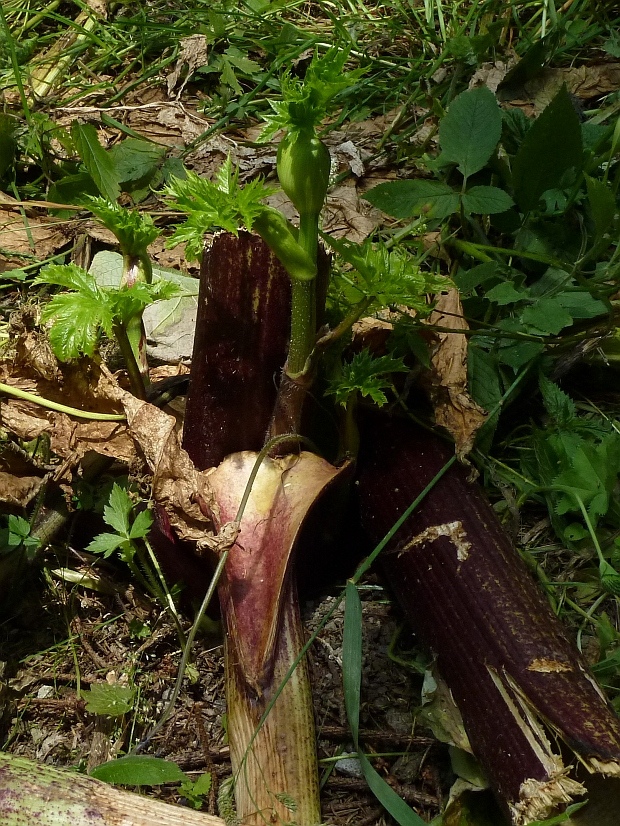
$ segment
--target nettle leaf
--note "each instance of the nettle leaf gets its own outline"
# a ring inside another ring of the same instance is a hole
[[[544,406],[548,414],[559,427],[569,427],[575,422],[576,416],[576,408],[572,399],[554,383],[541,374],[539,381],[539,385]]]
[[[166,147],[141,139],[128,137],[108,150],[108,154],[112,159],[118,179],[122,183],[128,183],[152,177],[157,170],[166,153]]]
[[[514,206],[514,202],[510,196],[503,190],[499,188],[491,186],[477,186],[472,188],[462,196],[462,201],[465,211],[470,213],[490,215],[503,212]]]
[[[439,126],[439,137],[443,159],[457,163],[459,171],[467,178],[484,167],[491,157],[501,137],[502,120],[501,111],[493,94],[487,87],[480,87],[475,89],[467,90],[456,97],[449,107]]]
[[[371,204],[391,216],[400,219],[406,219],[423,213],[430,218],[441,220],[458,211],[459,207],[459,194],[444,182],[418,179],[388,182],[378,185],[363,196]]]
[[[110,201],[115,201],[120,194],[119,178],[112,159],[105,149],[99,143],[97,131],[92,124],[81,124],[75,120],[71,127],[71,134],[81,160],[102,195]]]
[[[611,496],[615,487],[620,466],[620,435],[612,431],[597,444],[583,440],[572,450],[569,456],[570,466],[555,477],[552,484],[571,489],[581,498],[594,525],[598,522],[599,518],[605,515],[609,509]],[[556,512],[560,515],[570,512],[580,512],[574,497],[568,492],[559,497],[556,506]]]
[[[93,683],[89,691],[83,693],[86,704],[86,709],[90,713],[112,717],[121,716],[131,710],[133,706],[134,690],[130,687],[117,684],[100,683]]]
[[[553,100],[531,126],[524,138],[512,164],[512,176],[515,198],[520,208],[525,211],[536,209],[543,193],[547,190],[561,188],[562,177],[570,169],[581,171],[583,163],[583,153],[581,127],[579,117],[564,85]]]
[[[100,328],[111,326],[111,312],[102,295],[93,295],[89,293],[72,292],[59,294],[51,299],[42,312],[42,318],[44,322],[52,321],[49,337],[53,351],[60,361],[67,361],[77,358],[83,354],[91,356],[94,352],[99,340]]]
[[[563,329],[572,324],[573,318],[566,308],[555,298],[541,298],[536,303],[525,308],[521,314],[521,320],[532,329],[543,334],[557,335]]]
[[[379,407],[387,403],[387,397],[383,391],[394,387],[390,375],[396,372],[409,372],[402,359],[389,356],[374,358],[368,349],[354,355],[351,361],[342,365],[342,373],[340,377],[331,381],[327,390],[327,395],[334,395],[336,402],[345,407],[352,393],[358,393],[362,396],[371,398]]]

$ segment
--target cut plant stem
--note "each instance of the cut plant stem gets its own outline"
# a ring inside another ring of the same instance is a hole
[[[479,487],[467,481],[467,470],[455,464],[397,533],[382,555],[382,567],[401,605],[417,633],[437,657],[438,668],[449,687],[462,716],[471,746],[513,822],[520,826],[562,811],[571,800],[588,794],[588,777],[599,775],[620,778],[620,722],[515,550]],[[439,439],[405,421],[371,417],[363,423],[359,487],[364,526],[373,541],[378,541],[451,455],[449,448]],[[581,811],[575,822],[588,823]]]

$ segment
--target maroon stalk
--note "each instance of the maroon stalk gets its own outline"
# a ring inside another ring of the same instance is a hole
[[[473,750],[515,825],[547,817],[586,793],[588,775],[620,776],[620,724],[615,714],[507,536],[481,489],[467,480],[467,471],[457,464],[450,469],[398,532],[381,557],[383,570],[412,626],[436,656],[438,669],[448,685],[460,711]],[[437,437],[405,421],[370,417],[362,429],[359,487],[364,527],[373,542],[378,542],[452,455],[450,449]]]

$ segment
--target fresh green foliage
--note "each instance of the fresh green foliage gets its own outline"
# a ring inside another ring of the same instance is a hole
[[[147,536],[152,524],[152,516],[148,510],[141,511],[133,519],[134,504],[126,489],[115,483],[110,494],[109,503],[104,509],[103,520],[114,529],[114,533],[108,532],[100,534],[92,540],[86,549],[92,553],[101,554],[106,558],[118,550],[125,562],[132,562],[137,551],[136,541]]]
[[[190,260],[200,260],[202,253],[205,232],[211,229],[220,228],[236,234],[243,228],[251,231],[256,218],[264,209],[263,200],[276,191],[273,187],[266,186],[261,179],[253,180],[243,187],[239,187],[239,168],[233,169],[230,155],[218,172],[216,180],[212,182],[189,171],[185,179],[175,178],[165,189],[166,196],[174,202],[174,206],[189,215],[186,222],[176,228],[168,242],[169,247],[186,242],[186,257]]]
[[[279,100],[269,99],[273,114],[265,116],[266,125],[261,135],[261,140],[270,140],[279,129],[294,130],[313,130],[320,125],[334,103],[334,98],[345,89],[350,89],[363,73],[360,69],[345,73],[344,68],[349,56],[348,51],[335,47],[330,49],[321,57],[316,53],[306,72],[303,81],[287,73],[280,79],[281,96]]]
[[[93,683],[89,691],[84,692],[84,698],[86,702],[86,710],[93,714],[112,717],[119,717],[132,710],[135,691],[131,687],[119,684]]]
[[[35,536],[31,536],[31,525],[29,521],[20,516],[13,514],[9,514],[6,519],[6,526],[0,529],[0,555],[11,553],[17,550],[24,550],[27,559],[31,560],[41,546],[40,540]]]
[[[502,128],[502,117],[500,108],[492,93],[485,86],[461,93],[453,102],[440,122],[439,137],[441,153],[436,163],[439,169],[455,163],[463,178],[461,186],[457,189],[445,182],[413,179],[382,184],[376,187],[365,196],[373,205],[398,218],[405,218],[422,213],[429,218],[442,220],[462,209],[465,214],[497,214],[508,210],[515,204],[509,194],[498,186],[484,185],[467,186],[468,179],[486,166],[494,154],[500,140]]]
[[[548,417],[545,428],[534,428],[531,442],[533,447],[523,455],[521,463],[524,475],[543,490],[556,531],[568,543],[578,542],[589,535],[582,523],[574,520],[583,514],[579,502],[584,506],[593,530],[611,516],[613,523],[620,515],[619,503],[617,497],[617,483],[620,470],[620,433],[614,423],[595,415],[578,415],[575,404],[557,385],[543,377],[539,381],[543,401]]]
[[[115,203],[108,201],[104,198],[91,198],[88,202],[93,213],[118,239],[123,254],[130,256],[139,256],[145,254],[148,246],[158,237],[159,232],[150,216],[140,213],[136,210],[128,210]]]
[[[420,316],[427,316],[432,310],[432,304],[427,301],[427,295],[447,291],[452,285],[450,279],[421,268],[412,256],[399,247],[389,251],[383,244],[374,244],[368,239],[360,245],[343,239],[336,239],[323,235],[326,241],[353,270],[340,275],[335,282],[335,291],[344,295],[347,302],[354,305],[365,299],[371,299],[371,310],[394,305],[414,309]]]
[[[564,176],[572,170],[574,175],[582,170],[583,158],[583,150],[581,128],[577,112],[564,86],[527,132],[512,162],[512,180],[515,199],[522,210],[526,211],[537,208],[539,200],[546,190],[561,189],[564,183]]]
[[[112,336],[115,325],[124,325],[153,301],[173,298],[179,294],[179,286],[170,282],[159,281],[154,284],[138,282],[129,287],[115,288],[98,286],[93,276],[74,264],[46,266],[34,281],[34,285],[47,284],[63,287],[69,291],[55,295],[44,308],[41,319],[45,322],[51,322],[50,341],[55,354],[62,362],[74,359],[82,355],[92,355],[96,348],[102,331]]]
[[[139,786],[152,786],[167,783],[183,782],[190,779],[186,775],[175,762],[148,755],[128,755],[102,764],[91,771],[91,776],[111,784]]]
[[[373,357],[369,350],[363,350],[353,356],[352,361],[343,363],[341,375],[337,378],[331,381],[327,391],[327,395],[333,395],[337,404],[345,407],[351,395],[359,393],[363,397],[367,397],[380,407],[386,404],[388,400],[384,390],[389,389],[394,389],[393,381],[391,375],[398,372],[408,372],[409,368],[404,363],[402,359],[389,356]]]
[[[120,196],[120,188],[113,161],[99,142],[97,131],[92,124],[81,124],[75,120],[70,131],[77,150],[85,167],[101,194],[110,201],[114,201]]]
[[[465,181],[472,175],[481,170],[487,163],[495,150],[500,139],[502,122],[500,109],[492,92],[483,86],[462,93],[454,100],[440,123],[439,137],[442,154],[439,159],[447,163],[456,163]]]

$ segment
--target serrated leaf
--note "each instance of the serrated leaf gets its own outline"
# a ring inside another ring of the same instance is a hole
[[[37,286],[40,284],[49,284],[91,295],[97,299],[101,296],[92,275],[74,264],[67,264],[63,265],[51,264],[43,268],[40,273],[33,281],[33,285]]]
[[[484,167],[493,153],[501,137],[502,118],[500,110],[493,93],[485,86],[463,92],[452,101],[445,116],[440,122],[439,137],[443,159],[457,163],[460,172],[467,178]]]
[[[556,299],[558,303],[569,312],[573,319],[591,319],[609,313],[610,308],[606,303],[601,300],[594,297],[588,292],[584,290],[573,290],[564,292],[558,294]]]
[[[134,540],[147,536],[153,523],[153,518],[151,512],[147,510],[143,510],[137,515],[131,527],[129,535],[130,539]]]
[[[469,390],[474,400],[488,411],[492,410],[503,397],[497,355],[477,346],[471,341],[468,348],[468,378]]]
[[[212,786],[212,776],[210,772],[205,772],[197,779],[193,786],[193,793],[203,796],[207,795],[210,791]]]
[[[129,495],[126,490],[116,483],[114,483],[109,499],[109,504],[104,507],[103,520],[125,538],[129,537],[129,516],[133,508],[133,503]]]
[[[475,266],[469,270],[458,270],[454,278],[455,283],[461,293],[469,293],[480,285],[493,278],[498,274],[498,264],[494,261],[488,261]]]
[[[81,160],[102,195],[110,201],[116,201],[120,194],[119,178],[115,169],[113,160],[99,142],[96,128],[91,124],[81,124],[77,121],[74,121],[71,128],[71,134]]]
[[[380,407],[387,403],[387,398],[383,390],[393,387],[393,383],[389,376],[396,372],[409,372],[401,358],[395,358],[391,356],[373,357],[368,349],[354,355],[351,361],[342,365],[342,375],[330,382],[326,391],[328,395],[334,395],[337,403],[345,407],[352,393],[358,393],[362,396],[370,398]]]
[[[572,324],[573,320],[572,316],[560,302],[554,298],[543,298],[538,300],[535,304],[525,308],[521,314],[521,320],[531,328],[544,334],[556,335],[563,329]]]
[[[514,201],[505,191],[499,188],[491,186],[477,186],[472,188],[462,196],[462,201],[465,211],[471,213],[489,215],[503,212],[514,206]]]
[[[147,755],[129,755],[108,762],[98,766],[90,772],[91,776],[108,783],[114,784],[140,786],[145,785],[151,786],[174,782],[183,782],[189,779],[175,762]],[[201,781],[200,777],[194,787]]]
[[[120,716],[132,710],[134,693],[133,689],[127,686],[115,684],[102,683],[104,684],[93,683],[89,692],[84,692],[83,696],[86,702],[86,709],[89,713],[113,717]]]
[[[129,137],[112,147],[108,152],[112,160],[118,179],[120,183],[134,182],[153,175],[166,153],[166,148],[157,144],[145,140]]]
[[[411,180],[387,182],[379,185],[368,192],[362,197],[370,203],[390,216],[400,219],[409,218],[423,213],[430,218],[441,220],[458,211],[459,207],[459,194],[449,186],[441,182],[417,179]]]
[[[518,302],[527,298],[527,292],[516,289],[512,283],[508,282],[503,282],[490,289],[485,293],[485,297],[489,300],[501,306]]]
[[[102,198],[94,198],[89,201],[90,208],[99,219],[116,237],[124,254],[138,256],[144,254],[149,244],[153,242],[158,236],[159,232],[150,216],[137,211],[128,209]]]
[[[528,131],[513,161],[512,168],[512,176],[515,198],[520,208],[525,211],[536,209],[540,198],[547,189],[561,188],[562,177],[571,168],[581,171],[583,160],[583,153],[581,129],[578,114],[564,85],[554,99],[536,120]]]
[[[541,375],[539,379],[539,386],[541,391],[543,403],[548,414],[559,427],[568,427],[575,421],[576,415],[576,409],[573,400],[553,382]]]
[[[115,533],[105,533],[105,532],[96,536],[88,545],[86,549],[89,553],[102,554],[106,558],[116,551],[125,541],[125,538]]]
[[[46,322],[51,320],[53,324],[49,332],[50,343],[55,354],[61,361],[68,361],[83,355],[92,355],[98,342],[100,326],[110,326],[111,318],[109,308],[101,296],[76,292],[57,295],[52,298],[42,312],[42,320]]]
[[[616,596],[620,597],[620,574],[609,563],[602,559],[599,564],[599,575],[603,588],[610,593]]]

